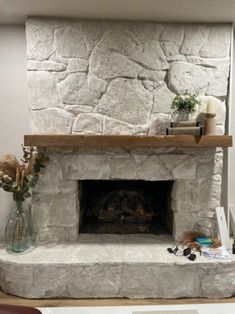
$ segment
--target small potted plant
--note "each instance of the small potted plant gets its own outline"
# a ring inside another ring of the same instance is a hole
[[[200,106],[201,103],[199,99],[194,95],[178,95],[174,97],[174,98],[171,105],[171,108],[173,112],[176,116],[178,121],[186,121],[188,120],[190,115],[195,112],[198,106]]]

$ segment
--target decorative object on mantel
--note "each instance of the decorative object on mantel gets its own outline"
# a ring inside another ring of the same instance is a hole
[[[44,167],[44,163],[46,160],[45,156],[37,152],[35,148],[31,147],[27,148],[23,146],[23,156],[20,163],[14,155],[5,155],[0,161],[0,187],[7,192],[12,192],[14,202],[15,200],[16,205],[11,214],[5,229],[5,239],[8,250],[15,252],[22,252],[28,249],[33,242],[34,238],[33,229],[30,212],[25,207],[24,201],[31,196],[30,189],[34,187],[38,179],[38,172]]]
[[[185,121],[172,121],[170,126],[173,127],[198,127],[199,125],[199,121],[187,120]]]
[[[215,104],[215,102],[211,99],[209,99],[207,105],[207,112],[205,114],[205,135],[215,135],[216,133],[216,120],[214,119],[216,115]]]
[[[190,115],[195,112],[197,107],[200,106],[201,102],[197,98],[195,95],[178,95],[174,97],[174,98],[171,105],[172,113],[172,119],[175,120],[171,122],[171,126],[166,130],[166,134],[169,135],[190,135],[201,136],[202,134],[202,129],[199,125],[197,121],[191,120],[189,120]]]
[[[195,95],[178,95],[176,96],[175,96],[172,102],[171,107],[174,116],[174,120],[179,121],[188,121],[191,114],[195,112],[198,106],[202,105],[201,104],[200,99],[199,101]]]
[[[166,135],[188,135],[201,136],[202,134],[202,128],[200,126],[196,126],[192,127],[187,126],[185,127],[171,127],[167,128],[166,133]]]

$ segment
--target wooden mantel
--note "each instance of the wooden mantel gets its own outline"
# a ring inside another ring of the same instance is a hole
[[[218,136],[200,136],[182,135],[150,136],[112,135],[45,135],[24,135],[24,146],[49,147],[122,147],[127,147],[131,148],[138,147],[232,147],[232,136],[228,135]]]

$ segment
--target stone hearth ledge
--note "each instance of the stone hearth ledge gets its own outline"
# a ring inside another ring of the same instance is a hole
[[[41,245],[29,252],[21,254],[8,254],[4,248],[0,249],[0,284],[3,291],[17,296],[29,298],[50,298],[55,297],[78,298],[115,298],[119,297],[136,298],[168,298],[197,297],[220,298],[229,297],[235,294],[235,257],[229,260],[210,260],[200,256],[193,262],[189,261],[186,257],[169,254],[166,249],[174,243],[170,236],[139,235],[102,235],[80,234],[78,243],[66,244]]]

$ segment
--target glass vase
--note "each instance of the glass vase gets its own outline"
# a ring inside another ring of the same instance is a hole
[[[24,208],[23,202],[16,202],[16,207],[13,209],[5,229],[5,239],[8,251],[19,252],[23,252],[28,249],[31,245],[33,241],[33,227],[30,212]]]
[[[189,114],[184,112],[179,112],[177,116],[177,120],[178,122],[187,121],[189,120]]]

